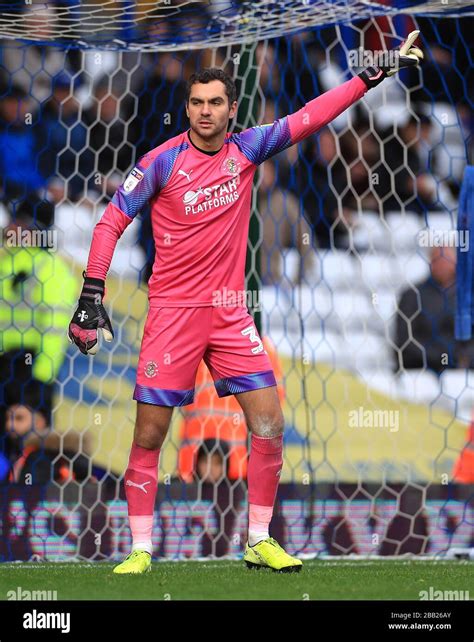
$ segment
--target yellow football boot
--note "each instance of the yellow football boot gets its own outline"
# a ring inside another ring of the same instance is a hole
[[[257,568],[267,567],[277,572],[298,572],[302,569],[302,564],[301,560],[291,556],[281,547],[275,539],[270,537],[257,543],[254,547],[250,547],[247,542],[245,553],[243,558],[248,568]]]
[[[140,574],[148,572],[151,570],[151,555],[147,552],[143,550],[135,550],[126,557],[125,560],[113,569],[113,573],[120,574]]]

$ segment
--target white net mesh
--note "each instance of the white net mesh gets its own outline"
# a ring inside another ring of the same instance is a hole
[[[273,530],[291,552],[341,555],[356,554],[444,553],[450,546],[468,546],[472,539],[472,505],[469,499],[470,441],[465,442],[473,404],[471,344],[459,346],[453,340],[453,301],[450,287],[441,287],[452,271],[455,258],[449,247],[437,254],[437,245],[450,245],[448,232],[455,229],[459,186],[472,149],[472,131],[466,115],[472,104],[470,79],[461,53],[465,34],[453,20],[453,37],[443,43],[432,20],[392,19],[388,7],[366,2],[352,3],[349,17],[347,2],[285,3],[276,11],[273,3],[215,3],[205,3],[222,30],[185,44],[192,52],[171,53],[172,44],[145,43],[134,51],[72,50],[26,45],[10,38],[2,45],[3,118],[12,99],[21,113],[24,137],[34,130],[42,202],[54,203],[53,276],[64,266],[75,278],[39,300],[50,312],[77,295],[93,229],[107,202],[137,157],[186,128],[183,106],[183,81],[196,67],[215,65],[227,69],[238,80],[240,108],[234,127],[242,128],[290,114],[312,97],[344,81],[357,68],[362,52],[399,44],[401,36],[418,25],[426,36],[427,63],[423,70],[389,79],[319,134],[265,163],[255,186],[248,269],[249,306],[261,314],[261,331],[278,375],[286,422],[285,460]],[[127,463],[136,412],[132,397],[137,359],[146,313],[146,281],[152,259],[148,218],[144,212],[119,241],[107,282],[107,308],[115,326],[115,342],[90,359],[63,344],[48,352],[41,340],[35,348],[53,364],[55,382],[52,431],[32,436],[30,446],[47,445],[53,480],[48,486],[41,485],[33,460],[26,460],[5,478],[0,555],[5,558],[49,557],[118,558],[131,547],[121,480]],[[195,404],[175,414],[160,460],[160,485],[154,533],[155,554],[169,557],[241,554],[246,528],[245,481],[248,439],[244,418],[233,397],[218,400],[205,367],[197,377]],[[27,32],[32,40],[75,39],[81,45],[116,26],[121,4],[55,8],[54,18]],[[32,268],[32,299],[14,286],[16,270],[3,260],[2,280],[8,312],[1,317],[2,353],[13,348],[20,323],[16,310],[35,307],[35,287],[44,293],[45,276]],[[16,192],[8,168],[4,166],[2,225],[23,209],[40,217],[45,209],[28,193],[26,177]],[[179,17],[189,3],[174,3],[169,7],[141,3],[134,8],[136,24],[162,11]],[[31,16],[2,16],[0,35],[18,39]],[[384,19],[287,35],[306,26],[379,14]],[[429,289],[430,262],[440,276],[441,299]],[[37,329],[66,331],[60,317]],[[11,126],[2,129],[12,155],[16,149]],[[443,2],[422,3],[424,11],[441,10]],[[11,442],[3,451],[17,463]],[[286,35],[270,42],[263,37]]]
[[[200,2],[188,0],[163,0],[159,2],[116,0],[105,2],[35,2],[28,0],[23,7],[5,6],[0,18],[0,37],[68,45],[81,48],[96,47],[111,49],[129,49],[140,51],[191,49],[250,43],[270,38],[289,35],[311,26],[334,24],[346,24],[383,15],[415,14],[465,16],[474,15],[474,3],[464,0],[397,0],[389,3],[375,0],[286,0],[282,2],[263,0],[238,2],[234,0],[208,0]]]

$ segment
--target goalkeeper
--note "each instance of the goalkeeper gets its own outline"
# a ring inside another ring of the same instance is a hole
[[[137,401],[137,419],[124,483],[133,543],[131,553],[114,569],[114,573],[143,573],[151,569],[152,530],[160,450],[167,433],[174,407],[192,404],[196,371],[202,358],[207,364],[219,396],[236,395],[252,435],[248,469],[249,524],[244,559],[248,567],[268,567],[276,571],[299,571],[303,565],[268,535],[282,464],[284,420],[278,396],[273,370],[253,321],[244,303],[244,277],[253,177],[259,164],[318,131],[388,76],[405,67],[419,64],[423,53],[412,45],[419,32],[413,32],[399,49],[375,66],[307,103],[302,109],[267,125],[253,127],[238,134],[227,133],[228,124],[237,112],[236,88],[232,79],[220,69],[209,68],[192,75],[187,85],[186,108],[191,128],[142,156],[114,196],[94,230],[82,293],[67,334],[84,354],[96,354],[100,330],[107,342],[114,338],[111,323],[103,304],[106,277],[117,241],[145,204],[150,203],[156,257],[149,283],[149,309],[144,329],[133,398]]]

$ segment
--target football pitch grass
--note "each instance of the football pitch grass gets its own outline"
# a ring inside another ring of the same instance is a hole
[[[419,600],[421,591],[465,591],[474,599],[474,566],[473,562],[409,560],[398,561],[366,560],[306,560],[300,574],[275,573],[268,569],[250,570],[240,561],[203,561],[155,562],[150,573],[138,576],[118,576],[111,573],[115,564],[102,562],[90,563],[0,563],[0,600],[7,600],[9,591],[57,591],[57,600]]]

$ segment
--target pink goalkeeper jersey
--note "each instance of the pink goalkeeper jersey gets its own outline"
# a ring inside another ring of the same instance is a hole
[[[302,109],[271,124],[250,128],[239,134],[227,134],[222,148],[212,156],[191,145],[188,132],[182,133],[144,155],[115,194],[95,228],[87,268],[87,276],[105,280],[118,239],[146,203],[150,203],[156,256],[149,284],[150,307],[190,307],[215,305],[227,293],[240,293],[244,291],[246,253],[253,179],[259,164],[317,131],[362,97],[368,89],[359,76],[354,78],[312,100]]]

